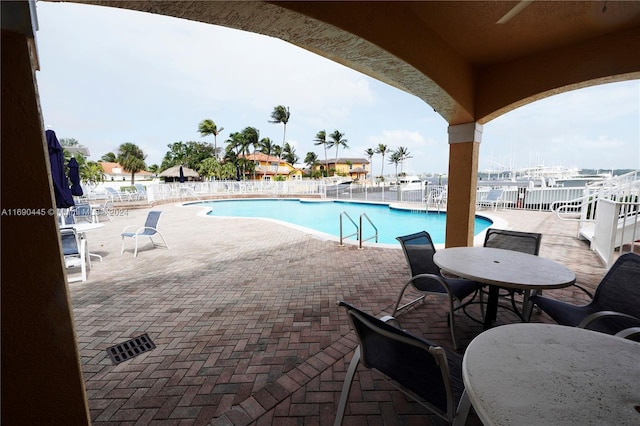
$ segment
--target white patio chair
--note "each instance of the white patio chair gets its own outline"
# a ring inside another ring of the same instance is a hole
[[[68,282],[87,281],[87,258],[86,241],[78,236],[74,229],[68,228],[60,229],[60,234],[66,271],[76,273],[78,268],[80,268],[80,275],[72,278],[68,278]]]
[[[140,227],[136,225],[130,225],[126,226],[121,234],[122,238],[122,243],[121,254],[124,253],[125,239],[128,238],[133,238],[135,242],[134,257],[137,257],[138,247],[138,241],[142,236],[150,239],[154,247],[159,246],[151,239],[156,235],[160,237],[165,247],[169,250],[169,247],[164,238],[157,228],[160,217],[162,213],[161,211],[150,211],[145,222],[144,226]],[[131,232],[130,229],[136,229],[135,232]]]
[[[502,195],[503,197],[503,189],[492,189],[487,193],[486,197],[478,201],[477,206],[478,208],[486,206],[493,208],[493,210],[497,210],[498,204],[503,204]]]

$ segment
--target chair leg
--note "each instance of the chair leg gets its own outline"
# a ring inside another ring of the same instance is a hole
[[[402,289],[397,300],[395,307],[391,315],[391,316],[395,317],[397,312],[406,308],[424,299],[426,295],[423,295],[416,299],[410,302],[403,305],[404,306],[399,306],[405,291],[406,291],[407,287],[411,284],[411,281],[408,281]]]
[[[137,257],[138,245],[138,238],[136,237],[134,237],[135,245],[134,254],[134,258]]]
[[[351,388],[354,376],[358,366],[361,357],[360,352],[360,346],[358,346],[355,351],[347,371],[343,385],[340,399],[336,413],[336,416],[334,422],[334,426],[341,426],[346,408],[346,406]]]
[[[124,252],[125,241],[125,237],[123,235],[122,239],[121,254],[125,253]]]
[[[453,300],[450,299],[448,317],[449,315],[449,321],[450,331],[454,348],[456,351],[458,348],[458,346],[455,334],[455,325],[454,316],[455,318],[454,311],[454,305]]]
[[[471,403],[466,390],[464,390],[458,405],[456,413],[453,422],[453,426],[461,426],[465,425],[468,418],[468,415],[471,407]]]

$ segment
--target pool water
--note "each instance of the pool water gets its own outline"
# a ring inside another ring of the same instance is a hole
[[[207,215],[222,217],[267,218],[286,222],[336,237],[340,236],[340,214],[345,211],[358,225],[360,215],[365,213],[378,230],[378,242],[386,244],[398,244],[396,237],[422,231],[428,231],[435,244],[443,244],[445,240],[446,217],[445,213],[406,210],[390,207],[386,204],[379,204],[336,201],[324,201],[289,199],[250,199],[246,200],[225,200],[195,203],[199,205],[204,205],[212,209]],[[476,236],[491,225],[493,221],[476,215],[474,232]],[[343,216],[343,235],[353,234],[356,228],[347,218]],[[374,229],[363,217],[363,236],[365,240],[376,233]],[[373,243],[375,238],[366,242]],[[348,239],[355,240],[355,236]]]

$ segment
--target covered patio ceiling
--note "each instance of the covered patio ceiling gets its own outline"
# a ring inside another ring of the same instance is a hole
[[[249,31],[279,38],[345,65],[419,97],[432,107],[451,125],[473,122],[483,124],[510,110],[546,96],[601,83],[640,78],[640,55],[636,54],[640,45],[640,2],[602,1],[373,1],[299,1],[265,2],[243,1],[160,1],[79,0],[75,2],[116,7],[171,16]]]

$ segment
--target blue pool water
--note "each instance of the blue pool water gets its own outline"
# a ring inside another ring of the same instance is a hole
[[[210,216],[230,217],[266,218],[279,220],[334,236],[339,237],[340,212],[346,212],[358,224],[361,213],[366,213],[378,230],[379,235],[378,242],[388,244],[398,244],[396,237],[425,230],[429,232],[435,244],[442,244],[445,240],[445,229],[446,213],[414,211],[392,208],[385,204],[360,203],[340,201],[310,201],[294,199],[250,199],[248,200],[225,200],[197,203],[211,208]],[[489,219],[475,216],[475,235],[489,227],[492,223]],[[355,232],[355,228],[347,218],[343,218],[343,236]],[[363,219],[363,239],[373,235],[375,231],[367,221]],[[367,242],[376,242],[373,238]],[[356,240],[352,236],[349,240]]]

